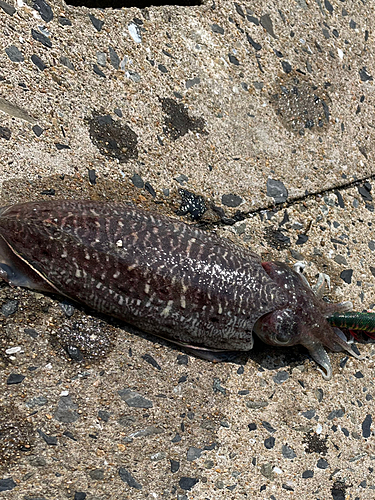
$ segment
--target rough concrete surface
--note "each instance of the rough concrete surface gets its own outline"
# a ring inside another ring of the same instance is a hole
[[[196,223],[251,248],[268,260],[307,261],[306,274],[312,284],[320,271],[329,274],[332,284],[330,301],[353,300],[356,311],[375,307],[375,276],[373,223],[374,93],[374,3],[370,1],[319,0],[234,2],[210,0],[201,5],[113,9],[91,9],[42,0],[19,1],[14,6],[0,1],[0,162],[1,204],[39,199],[80,198],[124,200]],[[375,456],[373,427],[375,350],[370,342],[358,346],[364,359],[359,361],[342,353],[329,353],[335,376],[326,382],[303,348],[275,349],[257,342],[254,350],[231,361],[215,364],[198,358],[132,328],[53,297],[0,284],[0,498],[37,500],[173,499],[375,499]]]

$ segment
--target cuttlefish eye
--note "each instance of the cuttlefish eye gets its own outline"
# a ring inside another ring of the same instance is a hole
[[[266,315],[258,320],[254,328],[255,333],[265,342],[272,345],[294,345],[298,343],[300,335],[298,325],[298,315],[290,309],[285,309],[283,310],[279,310]]]
[[[283,345],[287,345],[295,342],[296,338],[298,335],[298,327],[296,319],[296,315],[292,310],[288,309],[284,309],[284,310],[276,312],[273,319],[274,322],[273,327],[274,330],[273,339],[275,342]]]

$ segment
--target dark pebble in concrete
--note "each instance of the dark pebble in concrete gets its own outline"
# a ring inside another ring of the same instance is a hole
[[[191,490],[194,486],[199,480],[197,478],[185,477],[181,477],[179,484],[180,488],[186,491]]]
[[[329,465],[327,461],[321,458],[320,458],[317,463],[317,467],[321,469],[325,469],[329,467]]]
[[[220,26],[216,24],[212,24],[211,26],[211,30],[215,33],[223,35],[224,33],[224,29]]]
[[[88,475],[94,480],[103,480],[104,478],[104,470],[99,468],[97,469],[95,469],[88,472]]]
[[[10,300],[2,304],[1,309],[2,314],[7,317],[15,313],[18,309],[18,301],[16,300]]]
[[[352,280],[353,271],[352,269],[348,269],[343,271],[340,273],[340,278],[345,282],[348,284],[350,284]]]
[[[311,470],[307,470],[302,473],[302,478],[306,479],[308,478],[312,478],[314,476],[314,472]]]
[[[110,413],[107,411],[103,410],[99,410],[98,413],[98,417],[103,421],[107,423],[110,417]]]
[[[285,458],[290,459],[294,459],[296,456],[296,454],[292,448],[287,445],[283,445],[282,448],[282,453],[284,457]]]
[[[187,452],[187,460],[189,461],[193,461],[197,459],[201,456],[202,450],[202,449],[194,447],[190,447]]]
[[[100,32],[105,22],[98,19],[94,16],[91,14],[89,14],[89,17],[92,23],[96,30]]]
[[[262,424],[265,429],[269,432],[272,433],[276,432],[276,429],[272,427],[272,425],[266,421],[262,421]]]
[[[135,187],[142,189],[144,186],[144,182],[140,175],[139,176],[136,172],[131,179]]]
[[[171,468],[171,472],[174,473],[175,473],[179,470],[180,466],[180,462],[172,459],[170,459]]]
[[[285,371],[279,371],[273,378],[274,382],[278,384],[281,384],[285,382],[289,377],[289,373]]]
[[[154,367],[158,370],[161,370],[161,368],[160,366],[154,358],[150,355],[146,353],[147,354],[145,354],[141,356],[143,360],[144,360],[148,363]]]
[[[37,41],[41,43],[43,45],[48,48],[50,48],[52,47],[52,43],[50,39],[42,33],[33,29],[31,29],[31,33],[33,38]]]
[[[68,345],[64,347],[66,351],[69,356],[73,361],[78,362],[82,361],[84,358],[81,352],[78,347],[72,345]]]
[[[40,137],[41,135],[44,131],[44,129],[38,125],[34,125],[32,128],[32,129],[34,133],[37,137]]]
[[[130,389],[124,389],[119,391],[118,392],[118,393],[122,399],[126,402],[129,407],[145,408],[149,408],[153,407],[153,402],[145,398],[137,392]]]
[[[12,478],[7,478],[5,479],[0,479],[0,492],[5,491],[11,490],[17,486],[17,485],[13,480]]]
[[[272,449],[274,447],[275,443],[275,439],[272,435],[264,440],[264,446],[268,449]]]
[[[136,481],[136,480],[126,468],[120,466],[119,470],[119,474],[122,481],[126,483],[131,487],[137,489],[142,489],[142,485]]]
[[[179,354],[177,357],[177,364],[182,365],[188,365],[188,356],[184,354],[183,355]]]
[[[13,16],[16,11],[16,10],[13,5],[10,5],[6,2],[2,0],[0,0],[0,8],[2,8],[8,15]]]
[[[37,430],[38,433],[48,445],[57,445],[57,437],[55,436],[45,434],[42,430],[38,429]]]
[[[21,383],[25,378],[25,376],[21,374],[11,373],[13,374],[10,374],[7,380],[7,385],[12,385]]]
[[[9,58],[12,62],[22,62],[24,61],[24,57],[22,53],[16,46],[12,45],[5,49],[5,51]]]
[[[36,65],[39,70],[44,71],[47,67],[47,66],[44,62],[38,55],[35,54],[31,56],[31,61]]]
[[[49,4],[43,0],[34,0],[33,5],[34,9],[38,11],[44,22],[50,22],[53,18],[53,12]]]
[[[241,197],[237,195],[233,194],[226,194],[222,196],[222,204],[229,207],[234,207],[232,208],[239,206],[242,202],[243,201]]]
[[[87,496],[86,492],[75,492],[74,499],[75,500],[85,500]]]
[[[362,423],[362,434],[364,438],[366,438],[370,437],[371,433],[371,430],[372,418],[371,414],[367,414],[366,417]]]
[[[274,198],[275,203],[282,203],[286,201],[288,197],[288,191],[283,183],[283,182],[273,179],[269,178],[267,181],[267,196]]]

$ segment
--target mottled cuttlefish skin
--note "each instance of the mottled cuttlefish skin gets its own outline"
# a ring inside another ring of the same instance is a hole
[[[92,201],[64,201],[19,204],[2,209],[0,216],[0,233],[3,243],[0,247],[3,275],[11,284],[60,293],[93,309],[125,321],[145,331],[176,342],[218,350],[250,350],[253,345],[253,326],[260,317],[282,306],[287,300],[284,292],[264,271],[259,257],[248,249],[174,219],[146,211],[124,203],[103,203]],[[6,256],[10,246],[14,261]]]
[[[156,214],[128,204],[62,200],[18,204],[0,209],[0,276],[10,284],[48,292],[56,292],[86,305],[95,310],[123,320],[145,331],[181,344],[213,350],[233,350],[246,351],[253,348],[253,331],[265,342],[276,346],[304,345],[313,357],[323,368],[323,376],[328,380],[332,375],[332,369],[324,346],[334,350],[345,350],[357,357],[340,330],[331,327],[326,319],[333,313],[348,310],[348,303],[329,304],[318,298],[309,286],[306,279],[286,265],[278,262],[262,262],[259,256],[243,247],[175,219]]]

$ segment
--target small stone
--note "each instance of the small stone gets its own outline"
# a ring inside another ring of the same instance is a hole
[[[264,440],[264,446],[268,449],[272,449],[274,447],[275,443],[275,439],[272,435]]]
[[[16,11],[16,10],[13,5],[10,5],[6,2],[2,0],[0,0],[0,8],[2,8],[4,12],[11,16],[13,16]]]
[[[364,378],[364,376],[362,372],[361,371],[357,371],[354,375],[356,379]]]
[[[104,410],[99,410],[98,413],[98,418],[103,421],[106,422],[108,422],[109,419],[111,414],[108,411]]]
[[[281,372],[277,372],[277,373],[273,378],[274,382],[278,384],[281,384],[285,382],[290,376],[288,372],[284,371],[279,371]]]
[[[12,134],[10,129],[8,127],[0,126],[0,139],[10,140]]]
[[[54,418],[59,421],[63,423],[72,423],[79,419],[80,415],[77,413],[78,405],[74,403],[69,395],[61,397],[58,403],[58,407],[54,414]]]
[[[216,24],[212,24],[211,27],[212,32],[223,35],[224,33],[224,29],[220,26]]]
[[[221,386],[221,382],[219,378],[214,378],[213,381],[213,391],[217,393],[218,392],[222,393],[225,397],[226,393],[226,389],[225,388]]]
[[[325,469],[329,467],[329,465],[327,461],[321,458],[320,458],[317,463],[317,467],[321,469]]]
[[[348,284],[350,284],[352,279],[353,271],[352,269],[348,269],[343,271],[340,273],[340,278],[345,282]]]
[[[292,448],[287,445],[283,445],[282,448],[282,453],[284,457],[285,458],[290,459],[294,459],[296,456],[296,454]]]
[[[344,416],[345,412],[344,409],[337,409],[339,410],[334,410],[330,412],[327,418],[328,420],[332,420],[336,418],[340,418]]]
[[[104,21],[98,19],[94,16],[91,14],[89,14],[89,17],[92,23],[92,24],[97,31],[100,32],[104,24]]]
[[[167,73],[168,71],[168,70],[164,65],[160,64],[158,64],[158,69],[163,73]]]
[[[238,207],[243,201],[243,200],[240,196],[233,194],[226,194],[222,196],[222,204],[229,207]]]
[[[232,54],[228,54],[229,61],[234,65],[239,66],[239,64],[240,64],[238,59],[233,55]]]
[[[306,479],[308,478],[312,478],[314,476],[314,472],[311,470],[307,470],[302,473],[302,478]]]
[[[118,393],[122,399],[126,402],[129,407],[145,408],[149,408],[153,407],[153,402],[145,398],[135,391],[134,391],[130,389],[124,389],[119,391],[118,392]]]
[[[257,429],[257,425],[255,423],[251,423],[249,424],[248,425],[249,431],[253,431]]]
[[[13,385],[22,383],[22,382],[25,378],[25,376],[21,374],[11,373],[7,379],[6,383],[8,384],[6,385]]]
[[[316,412],[313,408],[312,410],[309,410],[305,412],[302,412],[302,415],[306,418],[310,420],[311,419],[315,416]]]
[[[37,66],[39,70],[44,71],[47,67],[47,66],[40,57],[35,54],[31,56],[31,61]]]
[[[199,84],[200,82],[200,78],[196,77],[190,80],[187,80],[185,83],[186,89],[189,89],[194,86]]]
[[[249,43],[256,51],[260,51],[262,47],[261,44],[258,43],[253,40],[251,36],[246,33],[247,39]]]
[[[99,76],[103,78],[106,78],[106,75],[101,70],[98,66],[97,64],[93,64],[93,69],[94,73],[95,73]]]
[[[142,489],[142,485],[136,481],[136,480],[126,468],[120,466],[119,471],[119,475],[122,481],[126,483],[131,487],[137,489]]]
[[[258,409],[263,408],[269,405],[269,402],[260,400],[262,401],[248,401],[246,402],[246,406],[250,409]]]
[[[181,477],[179,481],[179,484],[180,488],[186,491],[188,491],[190,490],[198,483],[199,479],[188,477]]]
[[[160,365],[157,362],[152,356],[146,353],[147,354],[142,355],[141,357],[148,363],[154,367],[158,370],[160,371],[161,369]]]
[[[33,38],[37,41],[39,42],[43,45],[48,48],[50,48],[52,47],[52,43],[50,39],[45,35],[39,31],[37,31],[33,29],[31,29],[31,33]]]
[[[44,129],[38,125],[34,125],[32,128],[32,129],[34,133],[37,137],[40,137],[41,135],[44,131]]]
[[[151,184],[147,181],[146,180],[144,188],[150,193],[153,198],[157,197],[156,196],[156,193],[154,189]]]
[[[85,492],[75,492],[74,499],[75,500],[85,500],[87,496],[87,493]]]
[[[64,348],[67,353],[72,360],[72,361],[79,362],[83,361],[84,358],[79,348],[73,345],[66,345]]]
[[[304,234],[300,234],[299,236],[298,234],[298,238],[296,242],[296,245],[302,245],[308,241],[308,235]]]
[[[46,443],[46,444],[55,446],[58,442],[57,437],[55,436],[45,434],[44,432],[39,429],[37,429],[38,434],[41,436]]]
[[[362,423],[362,434],[364,438],[366,438],[370,437],[371,433],[371,430],[372,418],[371,414],[367,414],[363,422]]]
[[[60,63],[67,67],[69,69],[73,71],[75,71],[75,68],[72,62],[65,56],[61,56],[60,59]]]
[[[24,61],[24,57],[23,55],[16,46],[12,45],[5,49],[5,51],[9,58],[12,62],[22,62]]]
[[[135,187],[142,189],[144,186],[144,182],[140,175],[139,176],[136,172],[131,179]]]
[[[180,466],[180,462],[172,459],[170,459],[171,468],[171,472],[174,473],[175,473],[179,470]]]
[[[96,56],[97,58],[97,63],[101,66],[105,67],[106,65],[106,57],[107,59],[106,53],[102,52],[97,52]]]
[[[267,183],[267,196],[272,197],[274,198],[274,202],[277,203],[282,203],[286,201],[288,197],[288,191],[283,183],[283,182],[270,178],[268,178]]]
[[[272,426],[269,422],[265,421],[262,421],[262,424],[265,429],[272,434],[272,433],[276,432],[276,429],[272,427]]]
[[[185,354],[181,355],[180,353],[177,357],[177,364],[182,365],[188,366],[188,356]]]
[[[190,447],[187,452],[187,460],[189,461],[193,461],[197,459],[201,456],[202,450],[203,449],[192,447]]]
[[[367,73],[367,70],[365,66],[364,67],[363,66],[359,72],[360,77],[361,81],[365,82],[368,81],[372,81],[373,79],[373,77]]]
[[[120,61],[119,57],[114,49],[110,46],[108,47],[109,53],[110,61],[112,65],[115,69],[118,69],[119,67]]]
[[[8,491],[11,490],[17,486],[17,485],[13,480],[12,478],[8,478],[4,479],[0,479],[0,492],[4,491]]]
[[[41,406],[43,406],[49,402],[45,396],[38,396],[26,401],[25,400],[25,405],[29,408],[35,408]]]
[[[49,4],[43,0],[34,0],[33,5],[34,9],[38,11],[42,19],[46,22],[50,22],[53,18],[53,12]]]
[[[104,470],[100,468],[96,469],[95,469],[88,472],[88,475],[94,480],[103,480],[104,478]]]
[[[172,438],[171,442],[174,443],[180,442],[181,441],[181,437],[177,432],[176,435]]]
[[[273,25],[272,20],[269,14],[265,14],[260,17],[260,23],[272,37],[276,39],[277,38],[275,34],[273,29]]]
[[[72,23],[68,18],[61,16],[59,17],[58,18],[58,22],[63,26],[72,26]]]

